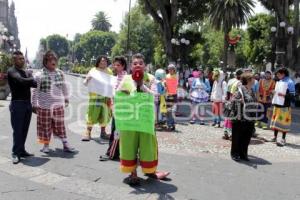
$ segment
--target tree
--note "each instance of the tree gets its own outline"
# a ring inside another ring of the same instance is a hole
[[[91,31],[82,35],[78,44],[78,46],[76,45],[77,50],[83,52],[84,58],[89,61],[90,59],[94,57],[98,57],[100,55],[107,55],[111,53],[112,48],[115,44],[117,35],[115,33],[109,32],[95,31]]]
[[[47,50],[51,50],[55,52],[59,58],[65,56],[67,56],[69,53],[69,44],[68,40],[64,37],[57,34],[53,34],[55,35],[51,35],[46,38],[47,44]],[[43,41],[42,39],[41,41]]]
[[[246,23],[248,19],[251,14],[254,4],[253,0],[228,0],[216,1],[216,0],[212,2],[211,7],[209,14],[210,18],[210,21],[213,27],[217,30],[223,30],[224,34],[224,66],[227,66],[227,59],[228,61],[227,52],[228,46],[227,38],[229,34],[233,27],[239,27]]]
[[[131,10],[130,15],[131,20],[130,23],[131,28],[130,29],[130,50],[135,53],[142,53],[145,57],[147,63],[149,63],[153,60],[156,42],[156,28],[154,23],[152,19],[147,15],[143,13],[140,6],[136,6]],[[121,29],[116,44],[113,48],[112,56],[120,55],[124,55],[128,54],[127,49],[128,22],[128,16],[126,16],[123,23],[121,25]]]
[[[291,14],[290,5],[294,4],[294,20],[293,25],[294,29],[294,33],[293,37],[288,39],[288,41],[280,42],[282,43],[277,43],[276,47],[276,51],[278,51],[282,52],[282,51],[286,52],[286,55],[284,59],[282,54],[277,54],[276,56],[276,60],[278,64],[283,64],[289,67],[291,67],[300,66],[300,61],[299,57],[300,53],[300,49],[298,48],[299,30],[299,0],[279,0],[281,1],[275,0],[260,0],[261,3],[269,10],[274,13],[277,20],[277,28],[280,22],[286,22],[287,26],[290,26],[292,23],[291,18],[292,18],[290,14]],[[283,31],[279,31],[277,32],[280,37],[285,37]],[[283,61],[285,63],[279,63]]]
[[[247,31],[248,33],[248,46],[246,50],[246,55],[248,59],[249,62],[255,64],[259,65],[263,64],[264,60],[274,62],[273,59],[272,46],[270,42],[271,35],[270,34],[271,27],[275,22],[276,21],[274,17],[274,16],[266,14],[259,14],[255,16],[254,16],[249,19]]]
[[[175,60],[173,52],[174,50],[171,41],[171,39],[177,36],[178,31],[183,23],[187,23],[200,20],[205,15],[207,8],[209,0],[185,1],[187,0],[165,0],[161,1],[155,0],[139,0],[139,2],[152,17],[159,27],[162,37],[167,58],[170,62]]]
[[[94,17],[92,21],[92,30],[96,30],[105,32],[109,32],[112,26],[110,22],[109,23],[109,19],[106,14],[102,11],[101,11],[97,13]]]

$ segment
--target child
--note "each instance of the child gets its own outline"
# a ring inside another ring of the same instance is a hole
[[[106,127],[108,123],[109,123],[112,116],[111,103],[112,102],[111,98],[102,96],[94,93],[89,93],[89,104],[87,114],[87,129],[82,139],[82,141],[86,141],[86,142],[91,140],[91,133],[93,125],[99,123],[101,127],[101,131],[100,138],[103,139],[107,140],[111,137],[106,133]],[[91,71],[96,70],[112,75],[112,71],[108,68],[108,58],[105,56],[100,56],[96,61],[96,63],[95,68],[92,68],[84,81],[84,85],[88,85],[88,83],[92,78],[90,75]]]
[[[199,70],[201,71],[194,71],[193,73],[194,79],[191,88],[191,92],[190,96],[192,103],[193,107],[192,114],[192,118],[190,122],[192,124],[194,124],[196,119],[196,117],[198,110],[198,104],[204,103],[208,102],[209,98],[209,93],[211,89],[210,84],[208,79],[204,78],[203,70]],[[204,125],[203,117],[201,117],[200,120],[200,124],[203,125]]]
[[[220,128],[222,110],[223,106],[223,102],[225,101],[227,94],[227,84],[224,80],[225,76],[223,72],[219,70],[215,70],[213,73],[213,75],[212,79],[214,80],[213,85],[211,96],[211,101],[213,102],[212,107],[212,111],[214,115],[214,123],[211,125],[214,126],[217,128]]]
[[[159,179],[163,179],[170,174],[166,172],[159,172],[156,170],[158,162],[158,151],[157,140],[156,135],[140,132],[124,131],[120,131],[120,151],[121,171],[125,173],[129,173],[131,174],[128,179],[130,185],[135,185],[139,184],[139,180],[136,169],[139,162],[142,168],[142,171],[149,176]],[[132,76],[125,76],[123,80],[117,90],[122,91],[126,93],[131,93],[136,91],[149,93],[154,95],[155,87],[155,77],[147,73],[144,73],[142,80],[136,81],[133,80]],[[143,55],[137,54],[132,57],[132,64],[131,69],[134,74],[136,70],[137,71],[145,71],[146,65],[145,67],[144,59]],[[134,87],[127,87],[130,86],[134,85]]]
[[[167,95],[166,99],[167,105],[167,122],[168,130],[171,131],[175,131],[175,121],[173,115],[175,109],[176,111],[177,96],[178,78],[176,72],[176,68],[174,64],[170,64],[168,67],[168,70],[169,72],[166,77],[166,87]]]
[[[44,55],[43,62],[44,68],[36,74],[37,88],[33,90],[33,96],[32,100],[33,108],[33,112],[37,114],[37,129],[38,139],[40,143],[44,145],[40,152],[46,153],[46,154],[50,152],[49,146],[52,134],[57,137],[62,141],[64,151],[71,153],[75,152],[75,149],[69,146],[67,139],[64,121],[64,107],[68,105],[69,102],[68,97],[68,93],[63,72],[57,68],[57,58],[54,52],[49,51]]]
[[[165,82],[166,74],[165,70],[161,69],[157,69],[155,73],[155,74],[157,93],[155,100],[156,112],[156,126],[158,127],[161,125],[163,125],[163,118],[167,111],[166,104],[165,93],[166,95],[166,89]]]

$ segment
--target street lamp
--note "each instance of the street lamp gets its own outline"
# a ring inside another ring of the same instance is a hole
[[[94,65],[96,60],[95,56],[93,54],[93,57],[91,59],[91,65]]]
[[[190,40],[189,40],[185,38],[178,39],[176,38],[172,38],[171,41],[172,44],[178,46],[180,49],[181,44],[184,46],[186,46],[190,45]],[[179,63],[183,60],[181,58],[182,56],[182,52],[183,51],[179,50],[179,59],[177,59],[177,63]]]
[[[277,65],[286,65],[287,63],[288,58],[291,52],[290,47],[291,49],[292,36],[294,33],[294,29],[292,26],[288,26],[286,22],[284,21],[280,21],[276,28],[275,26],[271,27],[272,39],[272,48],[274,53],[273,64],[273,70],[274,68],[274,64],[277,63]]]

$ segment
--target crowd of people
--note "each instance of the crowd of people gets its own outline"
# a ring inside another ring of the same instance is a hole
[[[113,88],[118,92],[128,95],[135,93],[145,93],[154,97],[153,103],[155,110],[155,124],[150,124],[157,130],[176,131],[176,116],[180,115],[179,110],[180,102],[190,102],[191,112],[190,125],[199,122],[201,126],[209,123],[215,127],[224,129],[223,139],[232,140],[231,153],[232,159],[236,161],[243,160],[248,161],[248,148],[251,137],[255,135],[255,126],[265,129],[271,129],[275,132],[272,141],[279,146],[284,146],[286,142],[286,136],[290,129],[292,120],[291,111],[294,98],[299,85],[298,76],[298,87],[290,77],[288,69],[281,67],[274,74],[270,71],[254,74],[251,68],[237,70],[229,75],[220,69],[216,69],[209,73],[200,68],[178,72],[175,64],[169,64],[166,69],[162,68],[156,70],[153,76],[147,71],[143,55],[137,54],[132,57],[131,66],[127,66],[126,58],[119,56],[114,58],[110,67],[109,60],[106,56],[99,56],[94,67],[87,75],[83,83],[87,87],[94,78],[92,74],[95,70],[103,74],[116,77],[116,83]],[[69,96],[64,73],[57,68],[57,57],[53,51],[45,52],[42,69],[33,76],[24,67],[24,55],[19,51],[13,53],[14,66],[8,70],[8,79],[12,94],[10,107],[11,117],[11,123],[13,130],[13,142],[12,157],[14,165],[19,163],[22,158],[34,155],[25,150],[25,143],[32,113],[37,114],[37,139],[43,145],[41,152],[48,154],[50,150],[49,146],[52,134],[61,140],[65,152],[73,154],[76,150],[68,143],[64,119],[64,109],[69,105]],[[104,155],[100,155],[100,162],[112,159],[120,159],[121,171],[130,174],[128,179],[129,183],[134,185],[139,183],[136,169],[139,164],[144,174],[157,179],[165,179],[170,173],[157,171],[158,159],[158,148],[156,134],[151,134],[139,131],[119,131],[114,114],[116,109],[115,102],[115,97],[108,96],[94,92],[89,92],[89,103],[87,111],[86,130],[81,138],[84,143],[92,139],[92,127],[98,123],[101,129],[100,138],[104,140],[109,140],[109,146]],[[213,121],[208,121],[204,112],[199,112],[199,108],[206,106],[210,104],[213,115]],[[106,127],[111,123],[111,134],[106,133]],[[282,140],[277,140],[278,132],[282,132]],[[150,123],[150,120],[144,123]]]

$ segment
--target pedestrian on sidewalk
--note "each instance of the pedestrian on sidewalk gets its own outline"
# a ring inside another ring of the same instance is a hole
[[[249,161],[248,156],[248,147],[250,143],[251,138],[257,113],[253,111],[258,108],[256,104],[257,100],[255,94],[252,88],[255,81],[253,74],[248,72],[244,72],[241,77],[241,81],[242,85],[238,87],[238,91],[233,95],[232,99],[235,103],[236,107],[235,107],[237,115],[232,121],[232,136],[231,155],[232,159],[236,161],[242,160]]]
[[[225,76],[223,71],[219,70],[214,70],[212,79],[214,80],[213,85],[211,96],[212,106],[212,111],[214,115],[214,123],[211,125],[217,128],[220,128],[221,126],[221,120],[223,106],[223,102],[225,101],[227,93],[227,84],[224,79],[225,79]]]
[[[124,131],[120,131],[120,151],[121,171],[125,173],[130,173],[128,180],[129,185],[138,185],[140,180],[137,174],[137,167],[139,163],[141,167],[143,172],[143,173],[151,177],[159,179],[163,179],[170,174],[166,172],[157,172],[158,158],[158,148],[156,135],[140,132]],[[128,94],[135,92],[139,92],[148,93],[154,95],[156,91],[155,82],[155,78],[150,74],[145,72],[146,67],[144,61],[144,56],[140,54],[137,54],[132,57],[132,61],[131,70],[133,72],[133,76],[126,75],[118,88],[118,91],[122,91]],[[128,87],[128,85],[133,86],[135,87]]]
[[[268,123],[269,121],[268,116],[267,114],[272,105],[272,99],[273,95],[272,93],[275,88],[275,82],[272,78],[272,72],[270,71],[266,71],[265,74],[265,78],[260,80],[259,83],[258,98],[259,104],[260,102],[263,106],[264,110],[262,119],[256,123],[256,126],[264,129],[268,129]]]
[[[99,124],[101,129],[100,138],[105,140],[109,140],[110,136],[106,132],[106,127],[109,123],[112,117],[112,99],[95,93],[90,92],[89,95],[89,103],[87,113],[87,128],[83,136],[82,141],[90,141],[91,139],[91,135],[92,129],[94,124]],[[111,75],[114,73],[108,68],[108,64],[109,60],[106,56],[99,56],[96,61],[95,67],[91,69],[87,75],[85,80],[84,81],[84,85],[88,86],[88,82],[92,79],[91,75],[90,75],[92,71],[97,70],[104,73]]]
[[[157,91],[155,97],[155,102],[156,120],[156,128],[163,128],[165,125],[165,117],[167,112],[166,97],[166,84],[165,86],[166,73],[164,69],[157,69],[155,73],[155,82]]]
[[[279,69],[276,73],[276,75],[279,80],[276,84],[275,88],[276,88],[278,84],[282,84],[283,83],[285,84],[287,88],[285,92],[279,92],[275,90],[274,95],[274,99],[276,95],[282,98],[284,98],[284,102],[283,104],[273,103],[274,107],[273,112],[273,114],[270,126],[271,129],[274,130],[274,137],[271,142],[276,142],[278,146],[284,146],[286,143],[286,136],[290,129],[292,121],[292,112],[291,103],[293,100],[295,96],[295,86],[294,82],[289,76],[289,72],[286,67],[285,69],[284,67]],[[282,132],[282,140],[278,142],[277,140],[278,132]]]
[[[175,131],[175,121],[174,116],[176,112],[177,95],[178,83],[178,77],[176,73],[176,66],[173,64],[169,64],[168,67],[168,73],[166,77],[166,94],[167,112],[167,116],[166,114],[167,120],[167,126],[169,131]]]
[[[240,79],[243,72],[242,68],[235,71],[235,77],[229,80],[227,84],[227,94],[226,101],[231,101],[234,93],[238,90],[238,88],[240,85],[241,84]],[[226,140],[228,140],[231,138],[232,132],[232,122],[230,118],[226,118],[225,116],[224,123],[224,135],[222,138]]]
[[[198,71],[193,71],[193,75],[194,79],[192,83],[190,97],[192,105],[192,118],[190,122],[192,124],[194,124],[196,122],[196,118],[198,115],[199,106],[201,106],[201,104],[207,103],[209,100],[209,94],[211,90],[211,88],[209,80],[204,77],[204,72],[202,69]],[[199,116],[200,118],[200,124],[202,125],[206,124],[204,122],[204,113],[201,112]]]
[[[105,155],[100,155],[99,161],[105,161],[110,159],[113,160],[118,160],[119,158],[119,133],[116,129],[115,124],[115,119],[116,118],[112,117],[111,129],[111,133],[109,141],[109,146]],[[114,58],[112,68],[113,66],[114,72],[114,73],[117,77],[117,82],[115,88],[116,90],[119,86],[119,85],[127,73],[127,65],[126,58],[122,56],[118,56]]]
[[[52,134],[56,137],[60,139],[63,145],[63,151],[70,153],[74,153],[75,149],[68,144],[64,119],[64,107],[67,107],[69,103],[69,99],[67,85],[66,85],[64,73],[61,70],[57,69],[57,64],[58,60],[56,54],[52,51],[47,51],[43,58],[43,69],[36,74],[35,76],[37,83],[37,88],[33,90],[32,105],[33,103],[33,112],[37,114],[37,134],[39,143],[43,144],[43,149],[42,147],[41,152],[48,154],[50,150],[49,146]]]
[[[11,117],[11,124],[13,131],[13,137],[12,160],[14,165],[20,162],[21,157],[26,157],[33,156],[33,154],[26,152],[25,145],[31,120],[32,113],[31,94],[30,88],[33,88],[37,86],[36,82],[29,71],[25,69],[25,59],[23,53],[19,51],[13,53],[13,65],[8,71],[8,82],[12,96],[10,106],[9,106]]]

